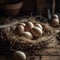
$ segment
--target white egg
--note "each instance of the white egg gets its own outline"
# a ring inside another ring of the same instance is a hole
[[[43,32],[42,29],[39,28],[39,27],[35,27],[31,29],[31,31],[32,35],[36,37],[40,37],[41,36]]]
[[[26,54],[24,52],[20,51],[15,51],[13,56],[14,60],[26,60]]]
[[[38,27],[43,30],[43,28],[41,24],[38,23],[34,25],[37,27]]]
[[[31,33],[29,32],[24,32],[20,35],[26,38],[32,39],[33,37]]]
[[[16,30],[16,32],[19,36],[21,32],[22,34],[24,31],[25,30],[23,25],[17,25]]]
[[[26,22],[26,27],[25,25],[26,31],[30,31],[30,28],[31,30],[34,26],[35,25],[31,22]]]

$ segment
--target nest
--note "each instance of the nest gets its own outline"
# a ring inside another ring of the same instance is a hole
[[[9,50],[11,50],[11,51],[22,50],[23,51],[24,50],[24,51],[27,51],[30,50],[31,51],[31,50],[35,50],[35,49],[42,49],[43,47],[46,47],[47,44],[51,43],[53,40],[54,37],[55,37],[55,33],[53,33],[54,31],[53,31],[53,28],[51,27],[47,24],[46,23],[43,23],[37,20],[37,21],[36,20],[28,20],[28,19],[9,19],[9,18],[4,18],[4,19],[2,19],[3,21],[1,22],[3,24],[0,26],[0,40],[3,46],[3,44],[9,47]],[[36,23],[39,22],[44,27],[44,30],[45,30],[44,34],[39,38],[30,40],[32,39],[24,38],[25,37],[19,36],[14,33],[16,25],[20,22],[26,22],[26,21],[30,21],[34,23]],[[5,48],[5,46],[4,47],[6,50],[7,48]],[[5,42],[3,43],[3,42]],[[5,22],[4,21],[5,21]],[[4,23],[3,22],[4,22]]]

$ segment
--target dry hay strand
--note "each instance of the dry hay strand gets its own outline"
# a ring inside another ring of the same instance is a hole
[[[48,32],[52,33],[53,32],[53,28],[47,23],[43,23],[41,22],[39,23],[43,26],[43,30],[46,32]]]
[[[31,50],[40,48],[41,50],[41,48],[47,46],[45,45],[49,43],[49,45],[51,41],[52,43],[52,40],[51,40],[53,36],[53,35],[48,37],[48,36],[43,37],[36,39],[38,40],[33,40],[22,37],[20,37],[17,35],[15,35],[11,33],[9,33],[5,30],[4,30],[0,32],[4,34],[0,34],[0,38],[5,41],[9,41],[10,43],[10,49],[11,49],[15,46],[16,46],[17,43],[20,47],[20,45],[23,46],[19,49],[26,49],[30,47],[31,48],[33,49]],[[16,48],[18,48],[17,46]]]
[[[54,36],[51,34],[54,34],[50,32],[52,31],[53,33],[53,28],[48,25],[49,24],[41,23],[42,27],[43,25],[44,31],[46,31],[46,34],[45,32],[44,32],[43,36],[35,40],[31,39],[33,40],[25,38],[21,36],[16,35],[14,32],[14,30],[17,24],[23,22],[27,22],[27,20],[30,21],[27,19],[24,20],[23,18],[22,20],[16,21],[15,22],[4,25],[0,26],[0,39],[4,41],[9,41],[10,43],[10,49],[11,49],[17,45],[20,46],[15,48],[21,49],[26,49],[27,51],[27,47],[29,49],[30,47],[33,51],[33,49],[37,49],[40,48],[41,50],[41,48],[46,46],[46,45],[51,43]],[[34,21],[36,20],[30,22],[37,23],[38,23],[38,21]],[[48,35],[47,33],[48,31],[49,33]],[[13,29],[13,27],[14,27],[14,28]],[[20,47],[21,48],[19,48],[19,47]]]

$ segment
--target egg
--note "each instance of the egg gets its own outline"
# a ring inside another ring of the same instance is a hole
[[[24,23],[20,23],[20,25],[26,26],[26,24]]]
[[[20,51],[15,51],[13,57],[14,60],[26,60],[26,54],[24,52]]]
[[[26,26],[25,27],[26,31],[30,31],[30,28],[31,30],[34,26],[35,25],[31,22],[26,22]]]
[[[20,33],[23,33],[24,31],[25,30],[23,25],[17,25],[16,29],[15,29],[17,34],[20,35]]]
[[[43,30],[43,28],[41,24],[38,23],[34,25],[37,27],[38,27]]]
[[[52,20],[52,26],[54,26],[54,27],[59,25],[59,19],[57,18],[53,19]]]
[[[31,33],[29,32],[24,32],[20,35],[26,38],[32,39],[33,37]]]
[[[43,32],[42,29],[39,28],[39,27],[35,27],[31,29],[31,31],[32,35],[36,37],[40,37],[41,36]]]
[[[55,18],[59,18],[57,14],[55,14],[51,17],[54,19]]]
[[[52,26],[55,27],[59,25],[59,18],[57,14],[54,14],[52,17]]]

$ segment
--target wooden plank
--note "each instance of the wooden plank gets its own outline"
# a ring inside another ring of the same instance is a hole
[[[60,56],[42,56],[42,59],[40,60],[60,60]]]
[[[52,0],[52,16],[55,12],[55,0]]]

